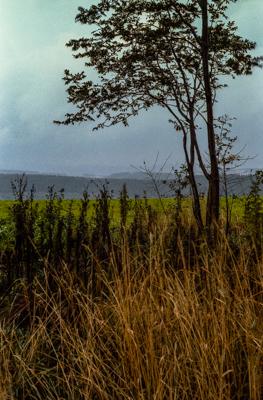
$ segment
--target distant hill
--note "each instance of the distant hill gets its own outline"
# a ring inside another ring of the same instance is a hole
[[[107,176],[107,179],[112,179],[131,180],[135,180],[133,179],[140,180],[151,180],[150,176],[148,176],[145,172],[141,171],[136,171],[138,172],[122,172],[111,174]],[[164,180],[169,180],[173,179],[173,173],[171,172],[162,172],[160,173],[158,172],[153,174],[155,176],[159,178],[157,179]]]
[[[12,175],[17,174],[22,175],[23,173],[30,174],[41,174],[41,172],[37,171],[32,171],[16,170],[10,170],[2,169],[4,170],[0,170],[0,174],[10,174]]]
[[[140,173],[133,173],[115,174],[105,178],[76,177],[59,175],[31,174],[26,175],[28,184],[27,187],[28,193],[33,184],[36,190],[35,198],[40,199],[45,199],[49,186],[53,186],[56,192],[64,188],[65,198],[72,199],[80,198],[84,190],[88,190],[91,197],[95,197],[99,192],[102,185],[107,184],[109,189],[112,193],[113,197],[118,197],[124,183],[127,185],[129,196],[132,198],[136,196],[143,197],[146,191],[147,197],[157,197],[153,183],[150,178],[139,172]],[[242,175],[234,174],[228,176],[229,193],[239,195],[248,193],[252,180],[252,175]],[[22,174],[11,173],[0,173],[0,199],[13,199],[14,197],[10,183]],[[172,197],[174,194],[169,185],[172,179],[172,174],[156,174],[159,177],[158,184],[161,195],[165,197]],[[205,193],[207,190],[207,181],[203,176],[199,175],[197,179],[199,191]],[[222,188],[220,193],[223,194]],[[188,190],[184,193],[188,194]]]

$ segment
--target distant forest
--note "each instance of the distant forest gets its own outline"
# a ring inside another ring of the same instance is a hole
[[[45,199],[48,191],[48,187],[53,186],[55,191],[59,192],[62,188],[64,191],[64,195],[66,199],[76,199],[81,197],[84,190],[87,190],[91,198],[97,196],[102,186],[106,184],[113,197],[118,197],[124,183],[126,183],[128,192],[130,198],[146,196],[152,198],[158,197],[152,180],[146,175],[142,173],[126,173],[122,174],[115,174],[106,178],[78,177],[56,175],[30,174],[26,175],[27,181],[27,192],[29,193],[34,184],[35,190],[35,199]],[[248,194],[253,177],[252,175],[229,174],[228,179],[228,189],[230,195],[241,195]],[[8,200],[14,198],[11,182],[21,175],[9,173],[0,173],[0,200]],[[158,186],[160,194],[164,197],[174,197],[174,191],[170,188],[173,178],[173,174],[162,173],[157,175],[156,182]],[[207,180],[202,176],[198,174],[197,180],[200,193],[207,193]],[[187,195],[190,189],[185,189],[184,194]],[[221,195],[224,195],[224,192],[221,184]]]

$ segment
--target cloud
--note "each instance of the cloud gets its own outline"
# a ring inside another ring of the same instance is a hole
[[[24,169],[48,171],[83,172],[106,172],[113,169],[127,169],[130,164],[141,165],[145,159],[150,164],[160,151],[160,160],[164,160],[172,153],[171,160],[178,165],[183,161],[180,134],[175,134],[168,122],[168,116],[159,109],[154,109],[131,121],[129,129],[119,126],[95,133],[91,133],[91,124],[72,127],[57,127],[52,124],[53,119],[61,119],[70,106],[67,104],[64,84],[62,78],[64,69],[83,70],[83,64],[73,59],[70,50],[64,46],[70,38],[88,35],[87,27],[74,24],[74,17],[81,0],[23,0],[1,0],[0,33],[4,40],[0,41],[1,64],[0,69],[0,83],[1,87],[0,100],[0,169]],[[262,124],[263,94],[262,71],[257,71],[253,76],[237,79],[219,96],[218,113],[228,113],[238,118],[233,128],[235,133],[239,133],[241,145],[248,143],[249,154],[254,154],[263,145]],[[263,15],[263,2],[256,0],[238,2],[231,10],[233,18],[238,20],[241,34],[247,35],[250,39],[259,41],[258,52],[263,51],[263,46],[260,21]],[[257,163],[262,165],[262,154]],[[203,143],[207,142],[204,136]]]
[[[240,0],[230,6],[230,10],[231,19],[236,21],[239,28],[239,32],[246,37],[251,40],[257,42],[259,46],[263,45],[262,29],[263,7],[263,2],[260,0]]]

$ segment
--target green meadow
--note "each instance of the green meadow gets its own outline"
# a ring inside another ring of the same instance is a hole
[[[172,198],[164,198],[160,199],[156,198],[152,198],[148,199],[140,199],[136,201],[143,206],[146,204],[154,209],[157,213],[165,212],[169,213],[172,208],[176,206],[176,199]],[[235,196],[229,198],[230,213],[234,221],[237,221],[242,216],[244,212],[245,196],[239,197]],[[0,219],[4,221],[8,219],[10,215],[10,211],[16,200],[0,200]],[[62,202],[62,213],[66,214],[69,208],[71,207],[74,215],[77,217],[81,203],[81,200],[72,200],[64,199]],[[109,199],[111,216],[114,220],[118,221],[120,217],[120,204],[118,199]],[[191,208],[192,201],[188,198],[183,198],[181,207],[190,218],[192,213]],[[97,200],[89,199],[88,213],[89,217],[94,211],[94,206]],[[221,214],[224,218],[226,206],[226,200],[222,196],[220,200],[221,204]],[[40,210],[44,209],[46,205],[46,200],[34,200],[34,204],[37,204]],[[133,213],[135,201],[134,199],[129,199],[129,217],[131,217]],[[203,212],[205,209],[206,201],[204,198],[201,202]]]

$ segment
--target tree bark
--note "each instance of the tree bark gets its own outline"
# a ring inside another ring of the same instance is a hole
[[[189,180],[192,192],[193,198],[193,211],[199,232],[200,234],[203,230],[203,226],[204,227],[202,218],[200,202],[200,198],[195,177],[194,169],[193,160],[190,160],[187,148],[187,135],[185,131],[183,133],[183,146],[186,160],[187,168],[189,176]],[[191,133],[190,138],[192,142],[193,138],[193,137],[191,132],[189,133]],[[195,129],[192,126],[191,129]],[[193,143],[191,143],[191,146],[193,146]]]
[[[207,128],[208,146],[210,162],[210,171],[208,192],[206,214],[206,226],[209,232],[211,232],[211,226],[217,224],[219,217],[219,175],[218,162],[216,152],[214,125],[212,91],[211,86],[209,68],[209,43],[208,20],[208,0],[201,0],[200,4],[202,12],[202,39],[201,43],[202,59],[203,74],[205,93],[207,112]]]

